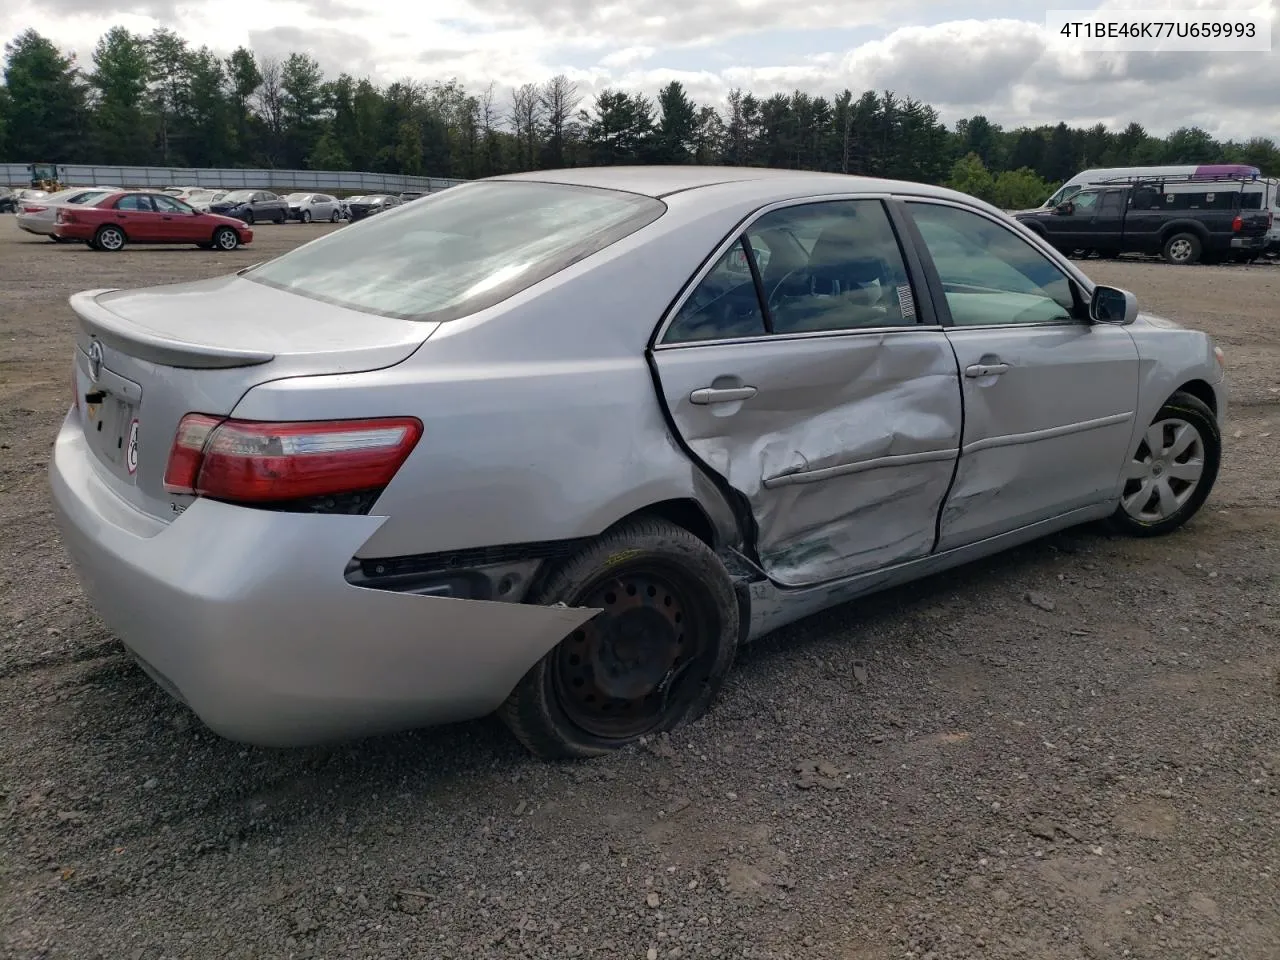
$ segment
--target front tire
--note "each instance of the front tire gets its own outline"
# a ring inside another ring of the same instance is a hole
[[[1121,501],[1111,519],[1112,528],[1128,535],[1146,537],[1167,534],[1183,525],[1202,507],[1216,480],[1221,460],[1221,432],[1212,410],[1198,397],[1177,391],[1161,408],[1127,463]]]
[[[1189,233],[1179,233],[1171,236],[1167,239],[1162,249],[1162,255],[1166,262],[1175,265],[1187,265],[1196,263],[1201,259],[1202,247],[1199,239],[1196,235]]]
[[[255,222],[255,218],[252,210],[246,210],[243,216],[244,222],[248,225],[253,225]]]
[[[340,222],[341,216],[339,210],[334,210],[330,218],[330,223],[336,223]]]
[[[300,217],[301,221],[305,224],[312,222],[312,215],[310,210],[303,210]]]
[[[120,227],[113,225],[104,225],[98,229],[91,244],[96,249],[111,252],[117,252],[124,248],[127,241],[124,232]]]
[[[713,551],[690,532],[658,518],[643,518],[611,530],[552,572],[527,602],[599,607],[603,611],[556,646],[526,674],[499,710],[499,715],[520,742],[543,759],[579,759],[606,754],[649,736],[674,729],[701,716],[714,700],[734,660],[739,630],[738,602],[729,574]]]
[[[213,241],[213,247],[219,251],[228,252],[236,250],[240,243],[239,235],[233,228],[224,226],[217,229],[214,234]]]

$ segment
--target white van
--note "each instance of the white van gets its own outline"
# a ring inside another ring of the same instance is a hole
[[[1246,182],[1243,187],[1241,205],[1242,209],[1258,209],[1269,210],[1272,214],[1272,222],[1268,234],[1267,254],[1274,255],[1280,253],[1280,180],[1269,178]]]
[[[1124,178],[1154,178],[1180,176],[1191,177],[1262,177],[1258,167],[1240,164],[1203,164],[1193,165],[1153,166],[1118,168],[1099,168],[1087,170],[1072,177],[1042,203],[1041,208],[1053,208],[1066,201],[1086,187],[1108,181],[1114,182]]]

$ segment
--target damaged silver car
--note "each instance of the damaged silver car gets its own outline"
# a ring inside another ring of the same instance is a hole
[[[995,208],[950,190],[908,183],[765,169],[654,167],[539,172],[462,184],[324,237],[232,276],[137,290],[91,290],[71,298],[78,325],[72,402],[49,466],[58,520],[86,591],[102,616],[153,678],[224,736],[263,745],[303,744],[499,713],[526,747],[545,757],[594,756],[693,719],[711,703],[741,644],[821,609],[1091,520],[1143,537],[1175,530],[1200,509],[1218,474],[1225,400],[1222,352],[1203,334],[1139,313],[1132,294],[1102,286]]]

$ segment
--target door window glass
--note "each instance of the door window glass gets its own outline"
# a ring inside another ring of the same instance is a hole
[[[931,203],[911,202],[907,203],[941,279],[953,322],[958,326],[1061,322],[1073,321],[1079,310],[1075,288],[1066,274],[1039,251],[1010,230],[985,217],[963,209]]]
[[[763,336],[766,332],[765,321],[743,243],[741,239],[725,253],[685,301],[669,326],[663,340],[667,343],[683,343],[724,339]]]
[[[914,300],[901,251],[882,202],[876,199],[813,203],[781,208],[764,215],[748,229],[747,238],[755,252],[774,333],[781,334],[915,324]]]
[[[149,197],[144,195],[127,195],[119,200],[115,207],[120,210],[140,212],[153,212],[153,208]]]
[[[157,210],[163,213],[186,213],[191,209],[186,205],[170,197],[157,195],[152,198],[152,201]]]
[[[1074,215],[1080,215],[1091,216],[1094,212],[1099,200],[1099,194],[1096,192],[1081,192],[1074,197],[1071,201]]]
[[[1120,216],[1123,209],[1123,192],[1118,190],[1109,190],[1103,196],[1099,211],[1099,216]]]

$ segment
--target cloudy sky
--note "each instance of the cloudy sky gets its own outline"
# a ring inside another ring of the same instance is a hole
[[[0,0],[0,42],[32,26],[89,63],[96,38],[114,23],[145,32],[160,24],[224,53],[244,43],[265,57],[309,50],[331,74],[341,70],[386,81],[407,77],[428,80],[455,77],[474,89],[493,83],[504,95],[515,85],[565,72],[586,96],[608,85],[651,92],[675,78],[702,102],[716,102],[733,86],[765,94],[799,88],[816,93],[889,89],[933,103],[947,122],[980,112],[1007,126],[1064,120],[1074,124],[1140,122],[1159,134],[1185,124],[1198,124],[1220,136],[1280,136],[1280,36],[1272,53],[1185,54],[1088,53],[1056,46],[1043,25],[1046,8],[1237,9],[1263,12],[1280,35],[1280,0],[1051,0],[1043,4],[995,0],[668,0],[229,0]]]

